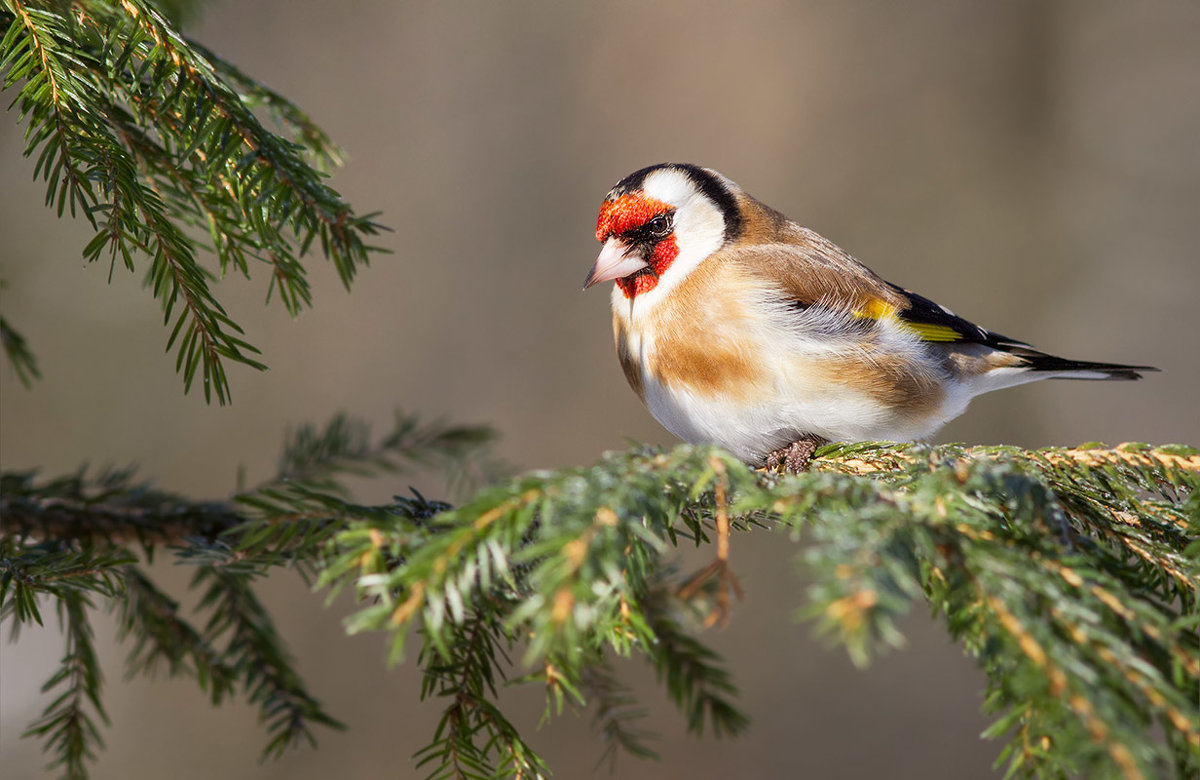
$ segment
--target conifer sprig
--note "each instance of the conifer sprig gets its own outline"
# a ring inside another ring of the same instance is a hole
[[[116,601],[119,623],[119,639],[131,644],[127,660],[127,676],[131,678],[140,675],[153,677],[164,663],[169,677],[188,676],[196,679],[202,691],[207,692],[213,705],[219,705],[234,691],[237,674],[236,669],[224,660],[221,653],[202,632],[192,626],[180,609],[179,602],[161,590],[141,567],[130,564],[121,571],[124,588],[123,598]]]
[[[20,382],[27,388],[32,385],[32,381],[41,377],[36,358],[23,335],[11,327],[5,318],[0,317],[0,345],[3,349]],[[5,283],[0,279],[0,289],[5,288]]]
[[[304,426],[287,437],[278,475],[261,486],[224,502],[194,502],[137,481],[131,468],[77,473],[46,481],[27,471],[0,475],[0,615],[16,637],[22,624],[43,622],[39,597],[50,597],[66,613],[67,657],[48,685],[59,695],[28,733],[39,738],[70,777],[86,777],[86,764],[100,745],[101,681],[90,641],[89,609],[95,599],[118,612],[119,638],[128,644],[127,673],[193,677],[215,706],[238,693],[257,705],[271,737],[263,753],[274,757],[296,744],[313,742],[315,726],[341,726],[311,694],[297,673],[268,612],[254,592],[253,581],[274,567],[285,565],[309,577],[322,568],[331,536],[351,520],[424,521],[448,506],[418,497],[379,507],[353,505],[341,477],[396,473],[411,465],[436,466],[451,474],[481,474],[491,462],[486,453],[492,436],[484,427],[422,422],[398,412],[391,432],[374,440],[363,423],[339,415],[324,427]],[[157,586],[139,560],[150,561],[166,547],[181,562],[197,567],[192,586],[203,594],[195,616],[181,610],[177,601]]]
[[[86,777],[85,760],[94,760],[96,749],[103,747],[103,741],[96,723],[97,717],[107,725],[108,717],[101,702],[102,677],[93,642],[93,633],[87,616],[90,600],[82,590],[73,589],[62,592],[57,603],[60,620],[66,639],[66,647],[61,667],[42,687],[43,693],[53,693],[55,697],[46,708],[41,718],[30,725],[23,735],[42,738],[46,751],[54,757],[48,768],[62,767],[64,776],[71,779]]]
[[[895,622],[919,599],[927,601],[990,677],[986,708],[999,716],[989,735],[1006,741],[1002,757],[1014,774],[1100,773],[1135,778],[1194,772],[1200,763],[1200,646],[1196,640],[1199,532],[1195,496],[1200,485],[1200,455],[1187,448],[1053,449],[1030,453],[1015,449],[860,445],[825,448],[812,473],[779,480],[755,474],[722,452],[700,448],[612,455],[596,467],[525,476],[483,492],[420,529],[356,523],[342,534],[326,579],[351,576],[350,560],[359,561],[358,588],[370,601],[347,623],[351,631],[380,630],[392,634],[393,655],[400,652],[408,632],[417,627],[423,650],[451,664],[472,604],[488,603],[499,613],[506,636],[526,636],[524,660],[555,695],[579,696],[579,682],[607,650],[651,658],[692,729],[735,734],[746,722],[732,704],[730,677],[689,631],[703,621],[687,618],[696,608],[715,616],[727,608],[729,584],[714,576],[661,580],[677,538],[705,540],[727,494],[734,528],[770,522],[813,544],[803,555],[817,576],[808,613],[861,664],[884,647],[903,644]]]
[[[193,579],[192,587],[205,589],[198,609],[209,612],[209,619],[203,633],[205,644],[227,641],[221,656],[223,664],[236,670],[238,679],[249,702],[259,705],[260,717],[272,737],[264,749],[264,757],[278,757],[289,748],[302,743],[315,746],[316,742],[311,730],[315,724],[342,729],[341,723],[326,713],[318,701],[309,694],[302,680],[292,667],[292,661],[274,627],[273,621],[249,585],[258,572],[215,565],[201,566]]]
[[[322,170],[341,161],[340,151],[300,109],[203,47],[184,38],[154,4],[141,0],[3,0],[0,20],[6,32],[0,42],[0,64],[4,91],[14,90],[19,119],[27,123],[25,154],[36,158],[34,175],[47,183],[47,205],[85,219],[96,233],[82,251],[89,261],[108,259],[111,274],[118,261],[132,272],[146,256],[146,283],[163,307],[169,350],[174,350],[187,389],[199,380],[207,399],[230,400],[225,360],[263,369],[255,349],[213,293],[218,276],[200,262],[200,248],[215,253],[220,277],[232,271],[249,277],[260,269],[268,274],[267,298],[277,295],[290,314],[312,304],[312,294],[301,259],[316,243],[348,287],[375,248],[365,242],[381,229],[371,215],[360,216],[322,181]],[[6,350],[27,377],[36,375],[19,342],[5,337]],[[285,135],[267,130],[254,111],[260,108]],[[170,4],[173,15],[186,16],[191,3]]]
[[[516,641],[504,628],[492,610],[478,609],[454,628],[453,653],[442,655],[429,646],[418,663],[423,667],[422,700],[433,695],[448,700],[430,743],[416,754],[417,767],[429,767],[431,779],[503,776],[532,779],[545,777],[548,773],[543,761],[522,739],[518,730],[496,706],[497,686],[504,676],[503,666],[509,665],[508,651]]]
[[[1200,579],[1200,453],[1188,448],[1133,445],[1026,451],[1011,448],[864,444],[823,448],[809,473],[784,479],[753,472],[719,449],[688,447],[609,454],[595,467],[526,474],[481,490],[457,508],[417,496],[377,507],[354,504],[337,476],[465,457],[485,438],[475,430],[420,425],[401,415],[393,433],[376,442],[360,424],[345,418],[291,434],[277,479],[205,512],[133,482],[127,472],[38,483],[26,474],[5,478],[4,507],[17,507],[20,524],[6,524],[0,572],[2,615],[15,626],[38,618],[36,596],[101,598],[118,606],[132,673],[166,672],[194,676],[215,703],[238,690],[260,706],[272,737],[269,752],[311,739],[310,725],[335,723],[302,685],[251,583],[280,564],[314,575],[319,588],[353,588],[363,600],[347,621],[348,631],[381,631],[398,660],[407,642],[419,642],[415,660],[426,675],[422,695],[445,701],[442,715],[416,760],[432,776],[542,776],[547,769],[497,701],[504,683],[542,685],[550,717],[569,707],[592,706],[609,749],[650,756],[634,699],[613,679],[608,657],[644,656],[693,732],[732,736],[747,727],[731,676],[697,633],[735,607],[737,535],[730,556],[693,572],[677,571],[673,551],[681,544],[706,544],[719,521],[736,530],[780,533],[808,542],[800,553],[812,574],[806,614],[859,663],[904,642],[896,623],[917,601],[926,603],[988,675],[985,708],[997,718],[987,735],[1002,742],[1001,760],[1019,776],[1191,777],[1200,767],[1200,642],[1197,638]],[[65,662],[54,684],[72,695],[56,700],[36,728],[59,760],[79,768],[98,742],[99,678]],[[171,540],[180,559],[196,567],[206,626],[195,627],[131,560],[167,540],[112,519],[168,507],[180,518]]]
[[[648,745],[656,736],[639,724],[648,715],[631,689],[622,684],[610,666],[601,662],[588,669],[583,678],[581,691],[584,700],[594,706],[593,731],[600,737],[603,749],[596,767],[606,764],[610,773],[615,772],[619,756],[622,752],[639,759],[658,759],[659,755]]]
[[[823,628],[845,643],[860,661],[875,647],[898,642],[894,620],[922,594],[988,675],[987,709],[1000,715],[987,735],[1008,739],[1002,756],[1012,772],[1110,774],[1132,777],[1170,776],[1173,764],[1195,772],[1200,758],[1200,648],[1195,634],[1198,575],[1195,554],[1186,551],[1199,530],[1195,514],[1183,521],[1188,499],[1200,486],[1200,460],[1194,450],[1127,446],[1118,449],[1021,451],[1009,449],[908,448],[903,472],[874,472],[858,501],[872,509],[848,515],[830,509],[822,494],[837,487],[819,475],[777,497],[781,520],[817,541],[806,557],[819,572],[811,610]],[[1137,464],[1139,490],[1107,490]],[[1131,525],[1138,525],[1139,556],[1123,550]],[[1155,721],[1169,723],[1173,741],[1153,738]]]

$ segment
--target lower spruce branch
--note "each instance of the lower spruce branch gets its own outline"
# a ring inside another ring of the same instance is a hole
[[[55,756],[47,768],[61,767],[64,777],[73,779],[87,777],[85,761],[94,759],[96,750],[104,745],[95,721],[97,717],[107,725],[108,718],[100,699],[102,678],[93,642],[93,634],[87,613],[91,603],[81,591],[70,590],[59,596],[59,615],[66,638],[66,649],[61,668],[41,687],[44,693],[56,692],[56,697],[46,708],[39,720],[30,725],[23,736],[33,736],[44,740],[45,750]]]
[[[805,474],[784,477],[752,471],[721,450],[696,447],[611,453],[593,467],[527,474],[483,488],[456,508],[415,495],[379,507],[353,504],[335,475],[394,468],[406,461],[450,463],[477,444],[476,434],[423,431],[404,418],[379,450],[362,429],[345,420],[295,435],[277,479],[240,495],[236,503],[199,504],[134,484],[125,473],[38,483],[27,473],[3,477],[0,602],[6,622],[39,622],[38,595],[56,600],[65,616],[69,653],[49,687],[62,692],[31,731],[76,778],[98,741],[99,683],[84,607],[91,592],[116,604],[133,674],[161,670],[195,677],[216,704],[237,688],[260,707],[272,738],[269,754],[312,739],[310,724],[337,725],[307,691],[251,583],[274,566],[315,573],[318,589],[354,589],[361,601],[346,623],[349,632],[380,631],[398,661],[408,640],[419,644],[416,662],[425,675],[422,695],[447,701],[431,741],[414,759],[431,777],[542,777],[549,770],[498,704],[502,685],[544,684],[551,716],[570,704],[592,706],[610,763],[618,749],[638,757],[651,757],[635,698],[617,682],[606,658],[644,656],[693,733],[732,737],[747,727],[730,672],[702,640],[702,630],[737,608],[738,535],[753,528],[806,542],[798,552],[812,576],[806,614],[859,664],[904,641],[897,622],[916,603],[927,603],[988,677],[984,707],[996,720],[984,736],[1001,742],[1000,761],[1017,776],[1195,777],[1200,771],[1200,457],[1194,448],[1133,445],[1028,451],[1013,448],[862,444],[825,446]],[[195,569],[207,626],[195,628],[134,560],[165,546]],[[715,543],[712,563],[678,572],[678,545]]]
[[[206,691],[214,705],[218,705],[233,692],[237,678],[236,670],[224,661],[220,652],[181,614],[179,603],[161,590],[139,566],[128,566],[124,572],[125,598],[116,602],[119,616],[119,639],[132,644],[127,659],[128,676],[153,675],[161,663],[165,662],[169,676],[187,675],[196,679],[202,690]]]
[[[343,725],[324,711],[319,702],[309,694],[274,627],[272,619],[251,588],[252,574],[220,566],[202,566],[194,576],[193,587],[206,585],[199,609],[211,612],[203,636],[204,642],[211,645],[226,640],[220,663],[229,670],[244,690],[248,700],[259,706],[260,716],[272,738],[263,750],[264,757],[277,757],[298,744],[316,745],[311,726],[318,725],[342,729]]]
[[[418,767],[429,766],[432,778],[453,778],[491,775],[494,768],[506,777],[539,778],[548,775],[545,765],[521,738],[518,731],[493,702],[497,695],[497,681],[504,675],[500,665],[509,663],[506,648],[513,643],[498,623],[481,608],[455,630],[455,640],[447,645],[446,657],[429,647],[421,661],[424,673],[421,697],[437,696],[451,700],[435,729],[432,742],[416,754]]]
[[[638,722],[646,717],[647,711],[639,705],[636,695],[619,681],[611,667],[603,662],[586,670],[582,683],[582,693],[586,701],[594,702],[593,732],[599,736],[604,747],[596,766],[607,764],[610,774],[615,772],[619,755],[622,751],[635,758],[644,759],[659,759],[658,754],[647,745],[656,735],[639,726]]]

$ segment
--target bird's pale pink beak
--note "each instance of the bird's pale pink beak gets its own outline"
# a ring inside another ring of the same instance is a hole
[[[622,278],[648,267],[648,263],[639,254],[636,249],[631,248],[614,236],[607,240],[594,265],[585,279],[584,290],[597,283]]]

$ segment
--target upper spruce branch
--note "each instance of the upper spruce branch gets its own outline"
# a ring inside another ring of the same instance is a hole
[[[207,399],[230,400],[225,360],[261,368],[256,351],[216,297],[212,285],[227,272],[268,274],[267,299],[275,294],[291,314],[311,304],[312,294],[301,258],[315,244],[332,263],[347,287],[375,249],[365,242],[382,228],[369,215],[361,216],[323,181],[321,170],[340,161],[340,151],[299,108],[201,46],[184,38],[156,6],[144,0],[0,0],[0,72],[26,131],[25,155],[35,158],[34,176],[46,182],[46,202],[61,216],[67,211],[86,220],[96,234],[83,249],[84,258],[136,270],[144,257],[146,284],[161,304],[186,389],[199,379]],[[5,323],[4,346],[25,379],[37,372],[22,338]],[[212,251],[218,261],[215,271],[201,262],[200,250]],[[174,16],[186,15],[192,3],[166,4]],[[277,133],[267,129],[256,110],[277,127]]]

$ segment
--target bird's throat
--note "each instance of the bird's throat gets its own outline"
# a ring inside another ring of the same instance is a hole
[[[649,265],[636,273],[616,280],[616,283],[626,298],[631,299],[639,294],[647,292],[655,288],[659,282],[661,276],[677,257],[679,252],[675,236],[671,235],[659,242],[655,247],[648,259]]]

